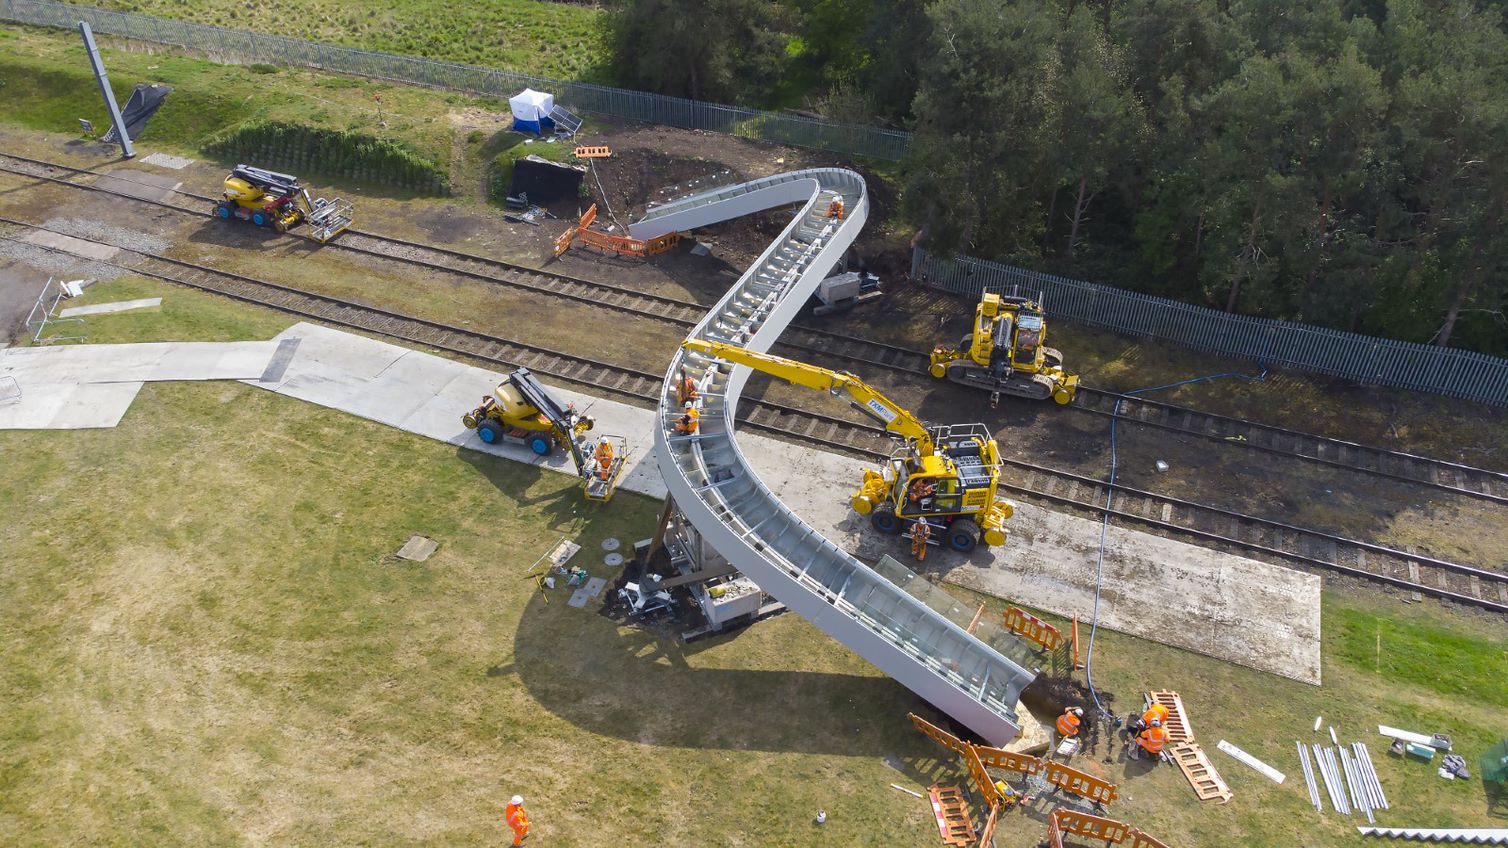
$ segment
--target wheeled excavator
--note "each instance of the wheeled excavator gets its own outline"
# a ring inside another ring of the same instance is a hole
[[[534,454],[542,457],[552,455],[557,447],[569,452],[588,500],[604,502],[610,499],[617,486],[628,458],[627,440],[621,436],[603,435],[594,440],[586,435],[596,426],[594,418],[579,413],[572,404],[562,405],[527,368],[518,368],[497,385],[493,395],[485,396],[480,405],[463,417],[463,425],[475,431],[484,443],[495,444],[511,441],[526,444]]]
[[[931,537],[959,552],[971,552],[978,544],[1001,545],[1007,540],[1006,522],[1014,513],[1014,504],[997,497],[1001,466],[997,443],[985,424],[926,426],[912,413],[854,375],[753,351],[735,345],[692,339],[682,345],[728,362],[747,366],[793,384],[833,394],[848,393],[853,407],[904,440],[905,446],[885,461],[879,470],[866,469],[859,487],[850,497],[850,506],[861,515],[869,515],[872,526],[884,534],[907,532],[915,522],[926,522],[932,530]]]
[[[222,195],[214,209],[214,215],[223,220],[242,220],[283,233],[307,221],[311,226],[310,234],[317,242],[326,243],[352,224],[352,203],[338,199],[313,198],[294,176],[238,163],[224,181]]]
[[[1045,401],[1050,396],[1057,404],[1068,404],[1074,399],[1080,378],[1063,371],[1061,351],[1045,346],[1046,320],[1038,303],[1026,298],[985,293],[977,307],[972,332],[960,340],[956,349],[938,344],[931,353],[930,373],[934,377],[991,391],[992,406],[1003,393]]]

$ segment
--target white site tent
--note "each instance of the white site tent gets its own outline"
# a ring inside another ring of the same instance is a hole
[[[520,131],[533,133],[537,135],[554,128],[554,123],[550,116],[554,108],[554,98],[552,94],[526,89],[510,98],[509,102],[513,120],[512,129]]]

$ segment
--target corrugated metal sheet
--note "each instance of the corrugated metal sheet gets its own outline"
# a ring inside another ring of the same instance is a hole
[[[1485,828],[1470,829],[1387,828],[1381,827],[1362,826],[1357,828],[1361,835],[1400,839],[1423,842],[1486,845],[1508,845],[1508,828],[1489,829]]]
[[[1508,407],[1508,359],[1455,349],[1385,339],[1303,324],[1243,316],[1129,291],[966,257],[943,259],[918,250],[912,262],[913,278],[945,290],[976,299],[984,290],[1017,291],[1024,296],[1041,296],[1050,315],[1128,333],[1170,341],[1197,349],[1278,366],[1375,385],[1429,392]]]

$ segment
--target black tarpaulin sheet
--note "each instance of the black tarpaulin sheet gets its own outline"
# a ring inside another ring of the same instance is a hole
[[[578,198],[586,168],[553,162],[531,155],[515,162],[509,196],[517,197],[527,192],[528,202],[533,205],[546,205],[561,200]]]
[[[137,84],[122,111],[122,116],[128,135],[132,141],[137,139],[149,120],[160,107],[167,96],[173,90],[170,86],[154,84]],[[115,128],[112,126],[102,139],[107,142],[116,142]]]

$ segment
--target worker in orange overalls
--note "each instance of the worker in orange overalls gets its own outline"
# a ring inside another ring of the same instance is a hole
[[[522,846],[528,835],[530,827],[530,822],[523,806],[523,798],[519,795],[514,795],[505,809],[505,818],[514,835],[512,846]]]
[[[1140,751],[1144,752],[1153,759],[1159,758],[1167,742],[1167,734],[1162,725],[1162,720],[1154,718],[1146,729],[1141,732],[1135,739],[1135,745],[1130,752],[1132,759],[1141,759]]]
[[[843,220],[844,216],[844,204],[841,197],[834,197],[829,206],[827,217],[830,219]]]
[[[598,466],[597,476],[603,480],[609,479],[610,473],[614,458],[614,448],[608,437],[602,436],[595,451],[595,456]]]
[[[695,382],[688,374],[684,366],[680,370],[679,378],[676,389],[678,402],[684,404],[697,400],[698,394]]]
[[[920,561],[924,561],[927,551],[927,543],[931,533],[931,528],[928,522],[920,520],[913,523],[911,528],[912,554]]]
[[[918,503],[924,509],[931,505],[922,502],[930,498],[935,494],[936,486],[932,480],[926,479],[917,479],[910,486],[908,492],[908,499],[913,503]]]
[[[1169,712],[1168,708],[1160,703],[1153,702],[1143,714],[1141,721],[1144,726],[1151,726],[1154,719],[1160,721],[1165,728],[1169,717]]]
[[[676,432],[684,434],[694,434],[698,432],[699,418],[699,413],[693,402],[686,402],[684,405],[684,413],[676,425]]]
[[[1070,706],[1058,718],[1056,722],[1056,729],[1060,741],[1077,736],[1080,730],[1083,708]]]

